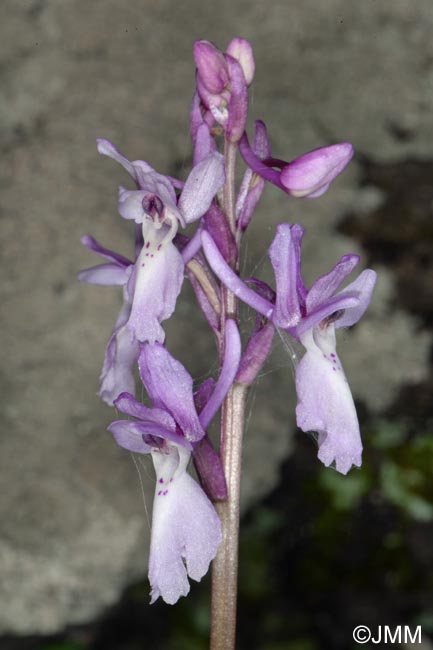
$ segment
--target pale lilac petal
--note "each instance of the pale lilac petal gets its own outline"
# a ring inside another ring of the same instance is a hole
[[[129,451],[136,453],[145,454],[150,453],[152,447],[143,440],[143,433],[140,427],[135,426],[137,423],[125,420],[120,420],[116,421],[113,421],[107,428],[113,436],[119,446]]]
[[[300,261],[291,233],[292,227],[288,224],[280,224],[277,228],[277,232],[269,250],[269,255],[274,272],[276,281],[276,300],[275,309],[272,315],[272,319],[277,327],[286,328],[295,326],[300,321],[301,313],[297,289],[297,281],[300,270]]]
[[[137,341],[125,324],[129,316],[130,306],[126,303],[121,311],[115,328],[109,340],[106,350],[103,367],[100,378],[100,387],[99,394],[103,401],[111,406],[116,398],[123,392],[135,394],[135,382],[133,373],[133,369],[139,354],[139,347]]]
[[[173,448],[167,456],[159,452],[152,452],[157,478],[152,519],[152,529],[149,564],[149,579],[151,586],[151,603],[155,602],[160,596],[167,604],[174,604],[181,596],[185,596],[189,591],[188,576],[198,582],[207,573],[210,563],[215,556],[222,539],[221,524],[213,506],[201,488],[185,471],[189,456],[183,449]]]
[[[236,59],[241,65],[247,85],[251,85],[254,77],[255,65],[251,44],[247,40],[237,37],[230,42],[225,52]]]
[[[178,203],[178,207],[184,218],[186,223],[190,223],[200,217],[208,210],[215,195],[225,182],[224,163],[224,158],[220,153],[216,152],[208,156],[192,169],[188,177]]]
[[[335,462],[336,470],[346,475],[352,465],[361,466],[362,447],[357,416],[350,389],[339,359],[335,350],[335,329],[332,325],[325,329],[317,328],[308,332],[300,339],[306,348],[306,352],[296,369],[296,386],[298,398],[298,404],[296,408],[297,425],[305,432],[316,431],[319,435],[319,459],[327,466]]]
[[[274,305],[260,296],[255,292],[247,287],[245,284],[227,264],[209,234],[204,230],[202,237],[203,248],[210,266],[216,275],[226,287],[244,302],[269,319],[274,309]]]
[[[82,270],[77,274],[79,281],[91,284],[105,285],[110,286],[125,285],[128,279],[128,275],[125,268],[114,263],[109,263]]]
[[[143,199],[149,195],[148,191],[136,190],[128,190],[122,186],[119,187],[118,206],[119,214],[125,219],[134,221],[138,224],[141,224],[146,216],[143,207]]]
[[[125,392],[120,394],[114,402],[114,407],[123,413],[130,416],[146,422],[153,423],[170,430],[173,432],[176,430],[176,424],[172,417],[164,410],[157,408],[150,408],[137,401],[134,396],[127,392]]]
[[[107,259],[112,262],[125,267],[131,266],[133,263],[132,261],[120,254],[105,248],[96,240],[92,236],[88,235],[84,235],[80,240],[83,245],[91,251],[96,253],[102,257]]]
[[[341,284],[357,265],[360,259],[358,255],[349,254],[342,257],[332,270],[327,274],[317,279],[313,284],[306,299],[306,306],[308,314],[330,297],[334,295],[335,292]]]
[[[143,345],[138,362],[141,379],[152,401],[157,408],[162,408],[168,411],[177,423],[184,434],[186,439],[192,442],[196,442],[204,436],[204,431],[201,425],[194,405],[193,394],[193,385],[192,378],[181,363],[172,357],[166,349],[158,343]]]
[[[339,312],[358,308],[359,302],[359,295],[355,292],[349,292],[343,291],[335,296],[331,297],[318,307],[314,312],[303,318],[299,324],[293,329],[297,336],[299,337],[309,330],[317,326],[326,319],[330,322],[337,322],[344,315]]]
[[[319,148],[305,154],[289,164],[282,170],[280,179],[282,184],[291,195],[300,198],[308,197],[313,198],[320,196],[325,192],[329,185],[345,168],[353,156],[353,146],[347,142]]]
[[[227,319],[225,325],[225,346],[224,359],[220,374],[214,390],[206,405],[198,416],[203,429],[207,429],[214,416],[220,407],[235,378],[239,365],[241,354],[241,342],[239,332],[235,322],[231,319]]]
[[[145,421],[118,420],[111,423],[107,428],[113,435],[118,445],[130,451],[144,454],[149,453],[154,445],[154,438],[159,438],[184,447],[189,451],[193,450],[191,445],[178,431],[166,428],[160,424],[150,420]]]
[[[216,151],[216,143],[210,132],[210,130],[206,123],[203,122],[197,130],[194,142],[194,156],[193,163],[195,167],[198,164]]]
[[[171,316],[175,308],[177,298],[180,292],[184,276],[184,263],[180,253],[171,241],[162,241],[167,234],[164,227],[155,232],[152,241],[147,241],[137,259],[130,282],[134,288],[132,308],[128,326],[139,341],[144,342],[164,341],[165,335],[160,323]]]
[[[347,308],[342,316],[336,320],[336,327],[348,327],[356,323],[362,316],[366,310],[371,300],[377,277],[376,271],[365,269],[354,282],[345,287],[344,292],[356,293],[358,297],[358,303],[352,308]]]
[[[153,168],[145,162],[140,160],[131,162],[117,150],[117,149],[110,141],[100,138],[97,141],[97,146],[98,152],[111,158],[120,164],[138,184],[138,173],[149,172],[153,172]]]

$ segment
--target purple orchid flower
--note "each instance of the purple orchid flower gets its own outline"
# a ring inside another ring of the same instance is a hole
[[[196,445],[205,439],[205,431],[219,408],[234,380],[239,364],[241,349],[240,337],[235,322],[229,319],[226,323],[226,348],[224,364],[215,387],[198,416],[194,403],[192,378],[181,363],[174,359],[160,343],[142,345],[138,363],[140,376],[153,405],[151,409],[141,404],[131,394],[123,393],[115,401],[116,408],[136,420],[118,420],[110,424],[108,428],[120,446],[136,453],[151,454],[156,474],[149,565],[149,579],[151,586],[151,604],[160,597],[170,605],[189,592],[188,576],[199,582],[207,571],[210,563],[215,556],[222,539],[221,524],[215,509],[203,490],[187,472],[187,465]],[[218,457],[215,453],[209,457],[213,466],[206,468],[209,474],[223,472]]]
[[[335,328],[352,326],[360,319],[370,302],[376,279],[376,273],[371,270],[364,270],[355,281],[338,292],[339,287],[359,262],[358,255],[345,255],[327,275],[320,277],[308,291],[302,280],[300,266],[301,241],[304,231],[299,225],[280,224],[269,252],[276,279],[276,299],[274,304],[246,286],[225,262],[208,233],[202,232],[203,247],[210,266],[223,283],[241,299],[274,323],[276,327],[282,328],[304,345],[306,352],[296,368],[296,384],[298,399],[296,413],[298,426],[304,431],[318,431],[319,459],[327,466],[334,462],[337,470],[345,475],[353,465],[360,466],[362,450],[358,421],[350,389],[341,364],[336,352]]]
[[[121,255],[103,247],[93,238],[87,235],[81,238],[82,244],[110,262],[78,272],[78,279],[83,282],[108,286],[113,285],[123,286],[123,294],[124,302],[113,331],[107,344],[103,366],[100,378],[100,384],[99,395],[104,402],[111,406],[116,397],[122,392],[126,391],[135,395],[135,381],[133,375],[133,369],[139,353],[139,345],[134,335],[127,326],[130,317],[132,304],[132,297],[129,292],[128,285],[134,265],[131,261]]]
[[[139,189],[130,191],[120,186],[118,208],[121,216],[140,225],[142,229],[143,246],[137,258],[128,283],[128,289],[132,296],[132,306],[127,326],[139,342],[163,342],[166,337],[160,323],[172,316],[184,277],[184,260],[173,242],[179,223],[184,226],[198,219],[207,212],[216,193],[224,183],[224,169],[223,156],[214,150],[196,164],[184,184],[157,173],[144,161],[129,162],[108,140],[98,140],[98,150],[121,164],[132,177]],[[177,200],[175,190],[182,185],[182,192]]]
[[[239,150],[245,162],[255,173],[278,187],[288,194],[296,198],[317,198],[324,194],[333,180],[340,175],[353,157],[353,146],[347,142],[339,143],[331,146],[321,147],[309,152],[290,162],[274,158],[270,156],[258,156],[254,150],[249,144],[247,134],[244,133],[239,143]]]

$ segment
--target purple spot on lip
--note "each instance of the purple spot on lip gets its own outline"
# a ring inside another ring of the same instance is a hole
[[[163,478],[160,478],[159,481],[159,483],[163,484],[164,482]]]
[[[150,243],[150,242],[148,242],[145,244],[147,249],[148,247],[149,249]]]
[[[157,250],[160,250],[162,246],[162,244],[159,244],[157,248]]]
[[[165,490],[163,493],[163,495],[167,495],[168,494],[168,490]]]
[[[142,262],[141,267],[145,267],[145,264],[143,263]]]
[[[336,367],[331,368],[334,370],[332,371],[336,371]]]
[[[335,353],[331,353],[331,357],[334,357],[335,359],[336,355]]]
[[[158,496],[162,495],[163,493],[161,489],[159,492],[158,490]]]

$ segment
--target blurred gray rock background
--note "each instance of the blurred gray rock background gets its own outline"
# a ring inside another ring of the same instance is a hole
[[[129,455],[116,447],[105,429],[113,414],[95,396],[105,346],[119,307],[119,291],[77,284],[76,271],[95,262],[79,243],[81,234],[90,233],[106,245],[129,255],[131,229],[116,214],[117,185],[128,182],[122,169],[96,153],[95,137],[110,138],[130,159],[143,158],[161,172],[186,177],[191,160],[187,118],[194,81],[192,43],[204,37],[223,47],[238,34],[252,41],[257,65],[250,117],[266,120],[276,156],[288,159],[322,144],[349,139],[361,155],[380,164],[433,157],[433,14],[430,0],[407,1],[288,0],[186,1],[112,0],[2,0],[0,136],[1,155],[2,347],[1,390],[3,421],[0,481],[0,633],[51,633],[71,623],[86,622],[116,600],[125,586],[145,574],[153,480],[150,463],[136,465]],[[378,268],[380,278],[372,310],[359,326],[343,334],[339,349],[355,394],[370,409],[379,414],[394,400],[401,385],[424,378],[431,341],[417,320],[399,307],[392,272]],[[261,204],[249,236],[246,274],[257,268],[270,278],[264,251],[279,220],[300,221],[306,226],[304,273],[309,280],[328,270],[345,251],[364,253],[357,243],[335,231],[342,217],[349,213],[368,216],[388,198],[377,187],[361,185],[361,157],[319,202],[294,202],[269,187]],[[283,344],[277,342],[274,357],[255,388],[245,445],[244,506],[251,504],[276,484],[280,462],[291,452],[294,398],[289,359],[282,361]],[[196,376],[203,377],[216,368],[213,343],[186,289],[175,318],[167,325],[168,345]]]

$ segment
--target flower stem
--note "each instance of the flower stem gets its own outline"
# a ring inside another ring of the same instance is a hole
[[[224,404],[222,414],[222,428],[221,455],[225,473],[228,493],[227,501],[216,504],[217,511],[221,519],[223,534],[223,540],[212,567],[212,597],[210,650],[235,650],[238,559],[239,515],[242,448],[242,440],[244,424],[245,402],[247,387],[235,383],[230,390]]]
[[[220,455],[224,470],[228,493],[227,500],[216,504],[216,508],[222,524],[223,539],[217,555],[213,562],[212,571],[212,592],[210,650],[235,650],[238,561],[238,553],[242,446],[245,412],[246,387],[235,382],[232,386],[222,406],[221,415]],[[237,146],[226,138],[224,147],[225,169],[226,178],[224,188],[224,212],[231,231],[236,238],[235,191],[235,167]],[[221,341],[224,341],[225,322],[228,317],[238,320],[238,300],[234,294],[222,284],[221,291]],[[234,268],[239,269],[239,247]],[[220,348],[220,359],[224,358],[225,350]]]

